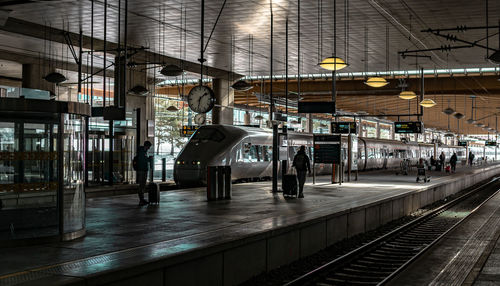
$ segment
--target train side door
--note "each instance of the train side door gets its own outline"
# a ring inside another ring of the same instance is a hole
[[[382,151],[381,149],[382,153],[383,165],[383,169],[387,169],[388,157],[388,151],[387,146],[383,146]]]

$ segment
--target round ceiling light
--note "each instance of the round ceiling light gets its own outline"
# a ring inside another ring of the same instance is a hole
[[[474,124],[477,122],[473,119],[471,118],[467,120],[467,123],[470,124]]]
[[[51,83],[58,84],[67,80],[67,78],[63,75],[61,73],[55,72],[53,72],[48,74],[42,78]]]
[[[453,115],[453,116],[458,119],[462,119],[464,116],[464,114],[458,112]]]
[[[179,67],[175,65],[167,65],[161,69],[160,72],[162,75],[167,76],[180,76],[183,72],[183,70]]]
[[[415,92],[411,91],[403,91],[399,94],[399,98],[409,100],[415,98],[416,96]]]
[[[234,83],[231,87],[236,90],[241,91],[247,91],[253,88],[253,85],[252,85],[247,82],[243,80],[238,80],[238,81]]]
[[[179,110],[176,106],[170,105],[172,106],[167,107],[167,108],[166,110],[171,112],[175,112]]]
[[[259,115],[255,116],[256,121],[257,120],[261,120],[265,118],[262,117],[264,116]]]
[[[388,82],[384,79],[386,78],[379,77],[371,77],[364,83],[367,85],[371,87],[377,88],[385,86],[390,82]]]
[[[445,109],[444,108],[443,113],[445,113],[447,115],[451,115],[456,112],[451,108],[449,107]]]
[[[477,123],[474,125],[480,128],[484,127],[485,125],[484,124],[479,122],[480,123]]]
[[[437,104],[431,99],[425,99],[421,101],[420,104],[423,107],[429,108],[434,106]]]
[[[338,57],[330,57],[326,58],[320,63],[319,64],[320,67],[327,70],[335,71],[340,70],[348,66],[348,64],[342,59]]]

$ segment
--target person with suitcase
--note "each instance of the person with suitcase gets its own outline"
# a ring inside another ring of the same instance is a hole
[[[138,147],[136,155],[133,160],[133,167],[136,172],[136,181],[139,186],[138,189],[139,205],[142,206],[150,203],[144,199],[144,191],[145,191],[150,162],[150,158],[146,155],[152,144],[150,141],[145,141],[143,146]]]
[[[304,197],[303,192],[303,188],[305,183],[307,172],[311,173],[310,165],[310,161],[309,158],[305,152],[305,146],[301,146],[294,158],[293,161],[292,167],[296,167],[295,168],[297,172],[297,176],[299,183],[299,198],[303,198]]]

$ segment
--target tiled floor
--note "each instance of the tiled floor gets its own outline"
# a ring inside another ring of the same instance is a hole
[[[170,255],[209,245],[213,245],[224,239],[235,239],[306,220],[321,214],[334,213],[379,200],[408,192],[430,185],[453,179],[449,174],[433,172],[431,183],[415,183],[415,176],[395,176],[393,172],[380,172],[360,173],[358,181],[340,185],[330,185],[326,177],[316,179],[318,183],[313,186],[309,178],[306,186],[304,199],[284,199],[281,193],[273,194],[270,190],[271,182],[259,182],[233,185],[233,200],[207,202],[203,188],[161,192],[161,205],[138,207],[137,195],[127,195],[87,200],[87,236],[78,240],[37,246],[10,248],[0,248],[0,275],[33,269],[101,255],[94,258],[100,260],[127,254],[131,249],[142,251],[145,259],[166,255]],[[462,176],[474,170],[462,169],[454,176]],[[102,268],[111,268],[120,266],[103,263]]]

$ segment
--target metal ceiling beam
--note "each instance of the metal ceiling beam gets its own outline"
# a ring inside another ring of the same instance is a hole
[[[68,32],[58,29],[10,17],[9,17],[4,26],[0,26],[0,30],[26,36],[47,40],[47,35],[50,34],[50,40],[59,43],[66,43],[66,40],[64,36],[65,32],[74,42],[77,42],[80,36],[76,33]],[[168,64],[176,64],[183,63],[183,69],[188,72],[199,73],[200,69],[200,64],[179,59],[146,51],[141,51],[135,56],[134,60],[145,61],[152,58]],[[228,71],[212,67],[204,66],[204,70],[206,75],[216,78],[228,79],[230,78],[237,79],[243,77],[243,75],[232,73]],[[84,49],[91,49],[91,38],[87,36],[83,36],[83,41],[82,45]],[[104,45],[104,41],[99,39],[94,39],[94,49],[97,50],[101,49]],[[107,50],[116,50],[119,46],[115,43],[106,41]],[[129,47],[133,49],[134,47]]]
[[[0,50],[0,59],[15,62],[22,64],[40,64],[40,58],[28,54],[12,52],[13,51]],[[78,65],[74,63],[59,60],[51,59],[51,66],[57,69],[66,70],[76,72],[78,72]],[[95,74],[101,76],[103,75],[102,71],[100,67],[94,67],[93,70]],[[82,65],[82,70],[87,70],[87,65]],[[114,75],[110,75],[111,79]],[[89,72],[91,67],[88,67]]]

